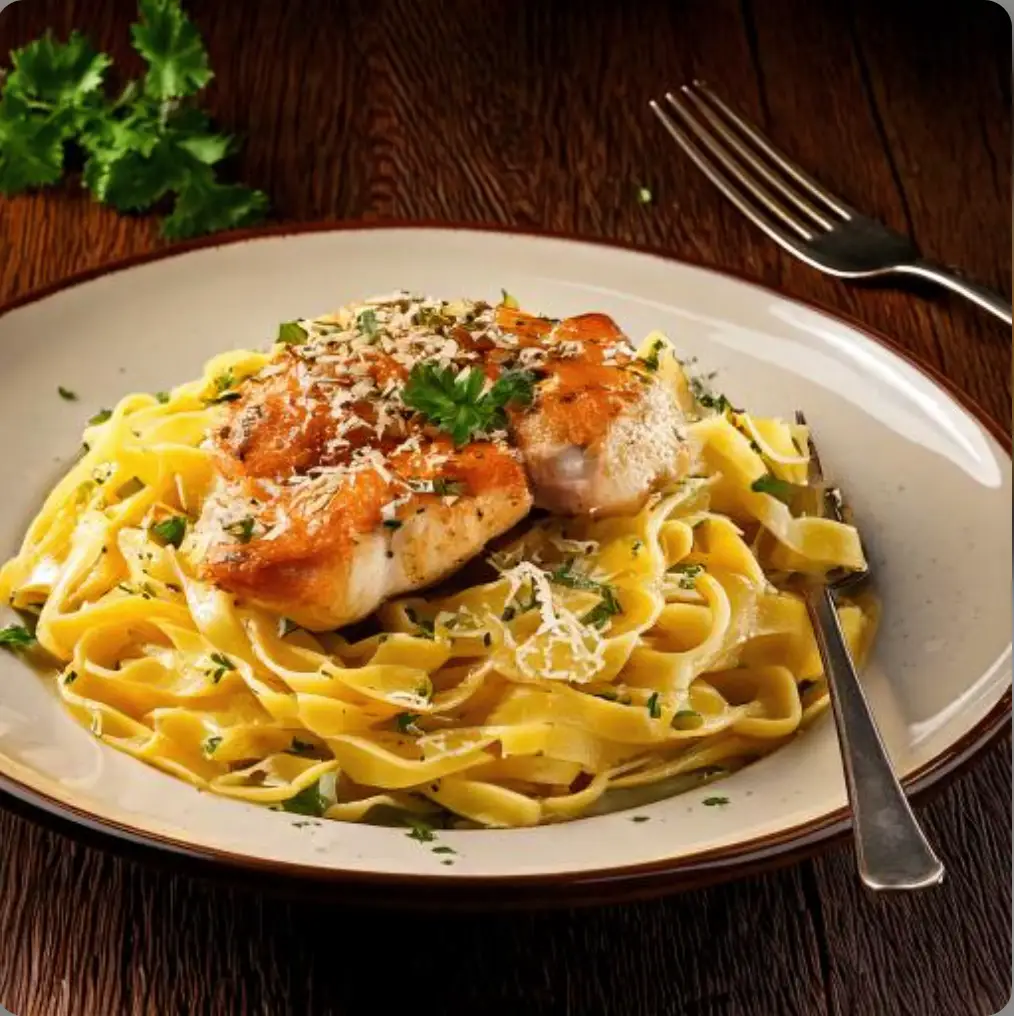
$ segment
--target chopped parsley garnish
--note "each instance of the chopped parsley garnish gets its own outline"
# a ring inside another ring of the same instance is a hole
[[[506,424],[505,407],[510,404],[529,405],[534,397],[535,375],[528,371],[505,371],[484,395],[486,377],[481,369],[473,367],[459,377],[453,367],[441,367],[431,361],[415,365],[402,392],[403,403],[422,414],[433,424],[448,432],[458,446],[468,443],[476,433],[503,428]]]
[[[113,59],[93,49],[84,35],[75,31],[63,42],[50,32],[11,53],[12,71],[0,77],[0,193],[8,195],[59,183],[72,164],[83,163],[81,181],[97,201],[128,213],[162,206],[171,194],[176,202],[162,224],[162,236],[179,238],[249,224],[261,218],[268,200],[261,192],[219,182],[215,166],[235,151],[234,139],[214,130],[206,113],[196,105],[195,97],[212,78],[203,41],[177,0],[138,0],[139,19],[131,28],[131,44],[146,66],[143,78],[127,82],[116,98],[108,94],[105,81]]]
[[[157,391],[154,396],[159,404],[167,404],[170,400],[171,396],[169,392],[165,391]]]
[[[220,736],[210,736],[203,741],[203,750],[205,754],[209,756],[213,755],[222,742],[223,738]]]
[[[702,406],[723,414],[727,411],[739,412],[726,397],[725,395],[711,392],[700,378],[692,378],[690,382],[691,391],[697,402]]]
[[[671,725],[674,729],[683,730],[692,730],[700,728],[704,722],[703,717],[695,710],[686,709],[678,711],[673,717]]]
[[[405,608],[406,619],[418,629],[417,637],[435,639],[435,626],[433,621],[429,619],[419,617],[416,611],[412,608]]]
[[[148,531],[165,544],[180,548],[185,535],[188,520],[182,516],[173,516],[152,524]]]
[[[10,624],[0,629],[0,646],[13,651],[25,650],[33,645],[36,641],[34,636],[24,625]]]
[[[232,370],[230,369],[214,378],[213,384],[214,388],[214,395],[208,400],[209,404],[216,404],[240,399],[241,395],[235,388],[238,382]]]
[[[706,806],[727,806],[730,802],[728,797],[716,797],[705,798],[702,803]]]
[[[215,663],[215,668],[210,674],[213,683],[218,684],[227,672],[236,670],[235,664],[226,656],[220,652],[211,653],[209,658],[214,665]]]
[[[66,401],[77,401],[78,395],[74,391],[58,385],[58,393],[61,398]]]
[[[442,477],[436,477],[432,482],[432,492],[439,496],[461,496],[467,492],[467,487],[465,483],[461,481]]]
[[[93,415],[88,421],[89,425],[96,425],[101,424],[109,420],[112,415],[112,410],[105,408],[103,408]]]
[[[375,339],[379,335],[380,331],[379,324],[377,319],[376,312],[373,308],[366,308],[357,314],[357,326],[360,331],[371,340]]]
[[[432,848],[432,853],[436,854],[451,855],[457,854],[457,851],[452,847],[444,845],[441,845],[436,847]]]
[[[64,686],[68,686],[72,684],[76,681],[78,676],[76,672],[71,670],[65,674],[63,678],[63,682]]]
[[[678,583],[680,589],[691,591],[695,589],[696,579],[704,570],[703,566],[699,564],[677,564],[667,569],[667,573],[679,576]]]
[[[622,608],[609,587],[603,587],[608,591],[606,597],[601,600],[599,604],[594,607],[581,618],[581,623],[589,627],[600,628],[605,626],[613,616],[622,612]]]
[[[520,308],[520,304],[516,297],[511,294],[505,289],[501,288],[501,306],[507,307],[508,309],[519,310]]]
[[[389,519],[382,522],[383,527],[392,530],[397,530],[401,528],[403,524],[400,520],[394,519]]]
[[[645,205],[650,204],[653,200],[653,195],[649,188],[645,186],[640,186],[637,190],[637,199],[640,204]]]
[[[421,843],[429,843],[435,841],[436,837],[434,833],[433,828],[429,823],[415,816],[405,817],[405,824],[410,828],[406,835],[411,839]]]
[[[655,372],[659,369],[660,363],[660,356],[665,346],[665,342],[661,339],[656,339],[652,344],[647,355],[641,358],[641,362],[645,368],[650,372]]]
[[[631,817],[631,821],[635,823],[642,823],[650,821],[650,816],[642,815],[636,815]]]
[[[280,323],[276,342],[291,345],[298,345],[304,343],[307,338],[307,332],[298,322],[294,321]]]
[[[249,543],[252,538],[255,526],[255,520],[248,516],[227,525],[223,527],[225,532],[232,536],[240,543],[244,544]]]
[[[408,712],[402,712],[395,716],[395,724],[398,731],[404,734],[415,734],[420,732],[416,726],[416,722],[420,717],[421,714]]]
[[[321,793],[319,779],[280,804],[283,810],[290,813],[314,817],[322,817],[329,806],[329,802]]]
[[[662,712],[659,700],[660,697],[658,692],[653,692],[649,698],[646,705],[649,715],[653,719],[661,718]]]
[[[601,602],[580,619],[582,623],[594,627],[604,626],[612,616],[622,613],[622,608],[611,586],[597,581],[579,572],[574,571],[573,561],[569,561],[549,574],[549,582],[575,589],[596,592],[601,598]]]
[[[751,491],[767,494],[786,504],[790,504],[796,491],[796,485],[778,478],[771,474],[765,474],[751,483]]]

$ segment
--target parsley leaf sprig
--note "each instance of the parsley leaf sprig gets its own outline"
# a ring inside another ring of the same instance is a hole
[[[139,22],[131,27],[132,44],[147,66],[142,79],[128,82],[115,100],[108,97],[104,82],[113,60],[95,51],[79,31],[61,43],[51,33],[11,53],[12,68],[0,91],[0,193],[9,195],[58,183],[66,173],[69,154],[82,168],[81,181],[95,199],[122,212],[139,212],[172,199],[172,209],[161,225],[164,237],[181,238],[250,224],[262,218],[268,203],[263,192],[219,181],[215,167],[235,150],[234,139],[213,129],[207,115],[195,105],[195,97],[212,78],[203,41],[177,0],[139,0]]]
[[[486,375],[479,369],[473,367],[459,377],[452,367],[442,367],[430,360],[414,367],[405,386],[402,397],[405,404],[421,413],[437,426],[449,433],[457,446],[465,445],[477,433],[500,429],[506,425],[505,407],[510,404],[527,405],[532,402],[536,377],[531,371],[505,371],[484,394]]]

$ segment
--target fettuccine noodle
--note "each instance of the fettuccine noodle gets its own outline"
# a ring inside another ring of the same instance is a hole
[[[36,638],[62,666],[56,683],[67,708],[96,738],[209,792],[258,804],[344,821],[448,813],[465,823],[504,828],[572,818],[602,806],[609,791],[666,783],[680,777],[716,778],[780,747],[828,706],[828,694],[804,604],[784,583],[786,573],[862,565],[857,531],[829,520],[796,516],[757,480],[806,483],[806,429],[724,408],[689,424],[689,437],[701,450],[701,472],[651,499],[636,516],[602,519],[541,519],[493,556],[492,580],[442,595],[417,595],[384,604],[369,635],[312,634],[197,579],[186,549],[155,535],[162,518],[198,515],[215,473],[204,441],[221,409],[206,398],[217,376],[251,376],[268,362],[269,354],[240,351],[214,357],[201,378],[162,396],[131,394],[83,433],[87,451],[49,495],[16,556],[0,570],[0,597],[37,617]],[[862,662],[873,636],[874,612],[868,605],[846,603],[839,614],[853,653]]]

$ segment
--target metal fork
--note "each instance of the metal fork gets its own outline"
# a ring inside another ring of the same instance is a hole
[[[1012,325],[1012,306],[998,294],[924,258],[909,239],[863,215],[829,191],[774,147],[757,129],[733,111],[704,83],[697,81],[691,86],[682,86],[682,95],[667,93],[665,98],[683,126],[652,99],[649,105],[670,134],[708,178],[756,225],[785,249],[813,267],[842,278],[859,279],[898,274],[927,278],[961,295]]]
[[[836,569],[823,578],[805,578],[800,586],[814,630],[830,693],[853,818],[855,846],[860,878],[872,890],[909,890],[929,887],[941,883],[945,871],[921,830],[892,767],[872,715],[844,637],[836,609],[836,595],[856,591],[870,579],[869,567],[857,572]],[[816,492],[815,513],[844,522],[849,516],[839,488],[826,485],[817,450],[811,436],[809,443],[810,463],[808,488]],[[796,412],[796,423],[807,425],[803,412]]]

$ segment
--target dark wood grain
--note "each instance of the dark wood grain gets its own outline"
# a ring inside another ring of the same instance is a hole
[[[840,285],[785,257],[738,216],[670,145],[646,113],[646,98],[694,76],[707,78],[833,188],[916,239],[932,255],[1009,294],[1011,275],[1011,119],[1009,23],[998,5],[860,0],[687,0],[680,2],[405,0],[213,0],[191,0],[218,74],[208,96],[215,115],[249,139],[236,167],[245,180],[271,193],[279,220],[416,217],[532,226],[633,241],[738,271],[859,317],[946,373],[1002,422],[1011,403],[1011,335],[991,318],[946,295]],[[986,1014],[998,1011],[1011,994],[1011,745],[1008,739],[922,813],[949,869],[945,887],[920,899],[871,900],[860,892],[845,849],[785,871],[664,901],[570,913],[479,917],[403,916],[275,901],[121,861],[5,814],[0,820],[0,1002],[19,1016],[347,1015],[392,999],[416,1013],[719,1014]],[[71,189],[0,203],[0,301],[101,262],[161,245],[151,220],[120,218]],[[0,14],[0,53],[52,26],[59,34],[80,26],[130,70],[131,0],[23,0]],[[643,183],[656,199],[642,207],[633,196]]]

